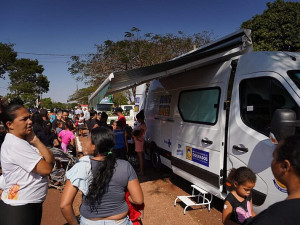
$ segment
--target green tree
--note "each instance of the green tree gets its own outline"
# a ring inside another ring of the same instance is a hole
[[[277,0],[272,3],[267,3],[267,8],[261,15],[257,15],[253,17],[249,20],[242,23],[241,28],[247,28],[252,30],[252,37],[254,45],[254,49],[257,51],[300,51],[300,2],[285,2],[282,0]]]
[[[110,73],[120,71],[129,70],[167,61],[175,57],[192,50],[195,46],[199,47],[210,42],[214,39],[214,34],[206,31],[191,35],[185,35],[181,30],[177,35],[173,34],[168,34],[164,35],[148,33],[141,35],[141,29],[134,27],[130,31],[125,32],[124,39],[116,42],[108,40],[99,45],[96,45],[97,49],[96,53],[84,57],[72,56],[71,59],[69,70],[76,80],[85,81],[86,84],[97,88]]]
[[[17,53],[13,50],[13,46],[12,44],[8,44],[0,43],[0,78],[4,78],[4,75],[10,68],[14,63],[16,61]]]
[[[86,87],[88,88],[83,88],[78,90],[68,98],[68,102],[72,101],[76,101],[79,104],[88,104],[88,96],[92,93],[97,89],[97,87],[93,85],[94,86]]]
[[[68,105],[60,102],[53,102],[52,106],[53,104],[53,108],[60,109],[68,109]]]
[[[49,82],[46,76],[42,74],[44,70],[42,65],[39,65],[37,60],[34,60],[22,58],[21,59],[17,59],[10,69],[9,72],[10,83],[9,87],[12,96],[19,96],[23,101],[31,106],[33,106],[37,97],[41,94],[49,91]]]
[[[113,101],[116,106],[124,105],[128,104],[128,100],[123,92],[117,92],[119,93],[115,93],[113,96]]]
[[[51,98],[44,98],[40,100],[41,104],[41,107],[44,108],[49,109],[53,108],[53,104]]]

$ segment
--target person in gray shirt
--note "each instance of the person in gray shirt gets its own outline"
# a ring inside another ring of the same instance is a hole
[[[115,145],[115,140],[114,135],[111,129],[104,127],[98,127],[93,129],[87,143],[87,147],[92,156],[85,156],[80,159],[79,162],[70,169],[67,174],[67,179],[64,191],[62,196],[60,205],[62,213],[69,224],[78,224],[72,206],[73,201],[77,193],[78,189],[82,191],[82,204],[80,208],[81,219],[79,224],[94,224],[96,220],[98,224],[104,224],[108,223],[126,225],[132,224],[128,217],[128,206],[125,200],[125,191],[129,191],[131,202],[139,205],[143,204],[144,200],[143,193],[135,172],[130,163],[124,160],[117,160],[112,152]]]

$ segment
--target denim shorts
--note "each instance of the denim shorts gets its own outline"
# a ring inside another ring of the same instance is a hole
[[[81,216],[80,219],[80,225],[132,225],[132,222],[130,221],[128,216],[127,215],[124,219],[118,220],[90,220]]]

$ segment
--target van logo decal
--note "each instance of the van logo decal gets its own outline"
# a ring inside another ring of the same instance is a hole
[[[287,193],[287,189],[286,189],[285,185],[284,185],[277,180],[278,179],[273,179],[273,182],[276,188],[280,191],[284,193]]]
[[[170,148],[170,147],[172,144],[170,139],[166,140],[164,140],[164,143],[167,144],[169,148]]]
[[[177,149],[177,155],[179,155],[183,156],[183,150],[181,149]]]
[[[199,149],[191,148],[193,147],[186,146],[186,159],[193,161],[205,166],[209,167],[209,152],[204,151]]]

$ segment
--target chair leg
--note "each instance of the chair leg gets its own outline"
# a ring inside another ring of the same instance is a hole
[[[176,203],[178,202],[176,202],[178,198],[176,198],[174,202],[174,207],[176,207]]]
[[[184,209],[184,215],[186,215],[186,209],[190,206],[186,206]]]

